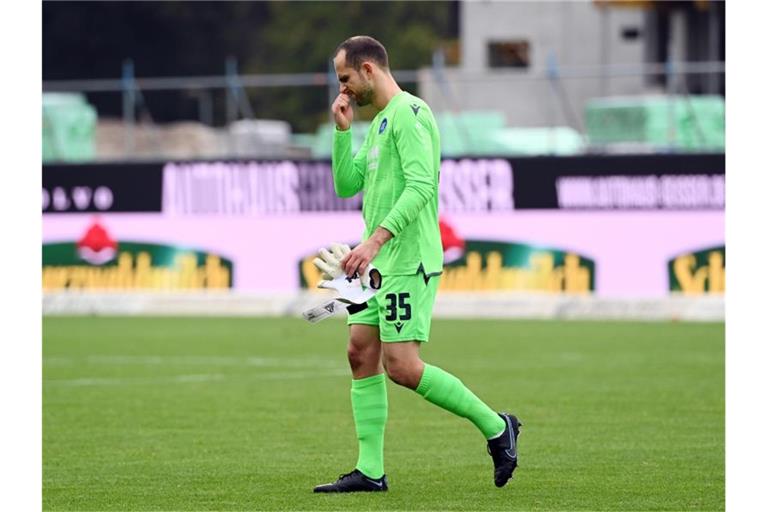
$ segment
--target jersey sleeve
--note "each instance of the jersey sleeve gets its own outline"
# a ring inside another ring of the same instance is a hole
[[[425,126],[426,113],[422,112],[422,119],[418,119],[418,111],[414,112],[410,108],[401,110],[394,128],[395,143],[401,160],[405,184],[402,193],[390,211],[380,225],[396,236],[416,219],[419,213],[434,195],[437,189],[437,175],[434,169],[432,140],[428,125]]]
[[[356,155],[352,157],[352,139],[351,128],[343,131],[334,128],[332,155],[332,170],[335,192],[340,197],[350,197],[363,190],[367,149],[367,139]]]

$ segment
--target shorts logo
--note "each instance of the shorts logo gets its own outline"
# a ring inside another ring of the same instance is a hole
[[[387,120],[387,118],[384,118],[381,123],[378,130],[378,134],[382,134],[386,128],[388,123]]]
[[[402,328],[405,325],[401,322],[397,322],[395,325],[395,327],[398,333],[400,333]]]

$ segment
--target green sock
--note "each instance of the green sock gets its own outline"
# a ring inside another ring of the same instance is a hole
[[[418,386],[416,392],[432,403],[457,415],[468,419],[480,430],[487,440],[502,433],[506,426],[503,419],[468,389],[458,378],[439,368],[425,363],[424,371]]]
[[[380,478],[384,475],[383,462],[383,451],[384,433],[388,410],[386,380],[384,373],[373,376],[352,381],[351,398],[353,414],[359,445],[359,455],[356,468],[368,477],[376,479]]]

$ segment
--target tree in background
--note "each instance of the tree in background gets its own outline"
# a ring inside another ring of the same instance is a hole
[[[377,38],[388,48],[392,69],[415,69],[431,64],[432,54],[444,39],[451,37],[451,4],[442,2],[275,2],[269,4],[270,22],[265,26],[263,39],[273,55],[271,71],[288,72],[299,70],[317,72],[328,72],[331,54],[339,43],[352,35],[365,34]],[[325,86],[304,89],[252,91],[251,95],[260,112],[271,111],[279,118],[281,113],[300,112],[302,118],[295,125],[299,131],[311,131],[318,123],[328,120],[328,91]],[[405,88],[415,92],[415,84],[403,84]],[[248,60],[249,70],[260,64]],[[363,117],[372,117],[372,112],[362,111]],[[261,62],[268,61],[262,57]]]

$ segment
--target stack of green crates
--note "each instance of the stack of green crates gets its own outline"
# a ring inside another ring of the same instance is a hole
[[[87,161],[94,159],[95,149],[95,133],[97,118],[96,110],[86,100],[82,94],[70,93],[43,93],[42,140],[43,162],[64,161]]]
[[[725,146],[725,106],[723,97],[711,95],[698,96],[655,96],[600,98],[589,101],[586,107],[586,127],[590,143],[594,145],[609,145],[619,143],[639,143],[655,148],[722,151]]]

